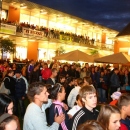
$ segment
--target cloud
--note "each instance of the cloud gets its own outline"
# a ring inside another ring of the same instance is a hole
[[[45,6],[56,9],[57,10],[70,14],[84,19],[89,20],[96,23],[101,23],[101,25],[103,25],[107,27],[110,27],[117,30],[121,30],[123,26],[129,23],[130,21],[130,1],[128,0],[42,0],[37,0],[37,1],[37,3],[42,5]],[[35,0],[30,0],[35,2],[36,2]],[[116,25],[118,26],[115,26]]]

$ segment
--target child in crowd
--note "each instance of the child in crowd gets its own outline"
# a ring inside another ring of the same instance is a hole
[[[69,110],[67,114],[68,114],[71,119],[77,111],[78,112],[83,106],[83,103],[81,97],[78,95],[77,94],[76,100],[76,104],[77,105],[73,106],[73,108]]]
[[[58,84],[55,84],[51,91],[51,95],[50,93],[51,99],[52,99],[54,100],[50,108],[49,113],[49,125],[52,125],[54,123],[54,119],[52,117],[56,116],[54,115],[59,115],[63,113],[65,114],[65,119],[64,121],[60,123],[59,130],[68,130],[69,118],[69,117],[63,106],[63,102],[62,102],[65,98],[65,90],[64,86],[61,85],[57,83]]]
[[[91,86],[85,86],[81,88],[79,92],[79,94],[81,98],[85,105],[83,108],[82,108],[73,116],[72,121],[70,128],[70,130],[76,130],[78,125],[85,123],[88,120],[96,120],[99,112],[94,108],[97,106],[97,97],[95,88]]]
[[[106,130],[120,130],[120,126],[121,114],[119,109],[115,106],[107,105],[103,105],[105,106],[102,106],[98,117],[97,121],[101,123],[101,124],[105,129]]]
[[[125,93],[121,95],[118,101],[117,105],[121,112],[121,126],[120,130],[130,130],[130,119],[127,117],[130,116],[130,94],[129,93]]]
[[[119,97],[120,99],[121,93],[122,92],[117,92],[119,91],[115,92],[111,95],[111,97],[113,101],[110,102],[110,105],[116,105],[118,101]]]

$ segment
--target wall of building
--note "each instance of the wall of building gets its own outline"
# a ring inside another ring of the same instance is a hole
[[[20,9],[18,8],[14,8],[16,7],[9,6],[8,18],[8,22],[9,21],[13,22],[11,21],[18,22],[20,21]]]
[[[29,60],[34,59],[32,60],[37,60],[38,58],[38,42],[34,41],[36,42],[28,42],[27,51],[27,57]]]

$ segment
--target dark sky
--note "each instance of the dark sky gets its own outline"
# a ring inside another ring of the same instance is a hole
[[[29,0],[31,1],[41,5],[49,7],[66,13],[82,18],[93,22],[110,28],[115,30],[120,31],[130,22],[130,0]]]

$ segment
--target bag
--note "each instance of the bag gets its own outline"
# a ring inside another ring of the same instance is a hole
[[[106,84],[104,83],[102,83],[102,87],[105,91],[106,90],[108,89]]]
[[[9,80],[10,80],[7,76],[6,78],[5,77],[1,84],[0,89],[0,93],[4,93],[8,95],[10,94],[10,90],[6,88],[5,89],[4,81],[7,77]]]

